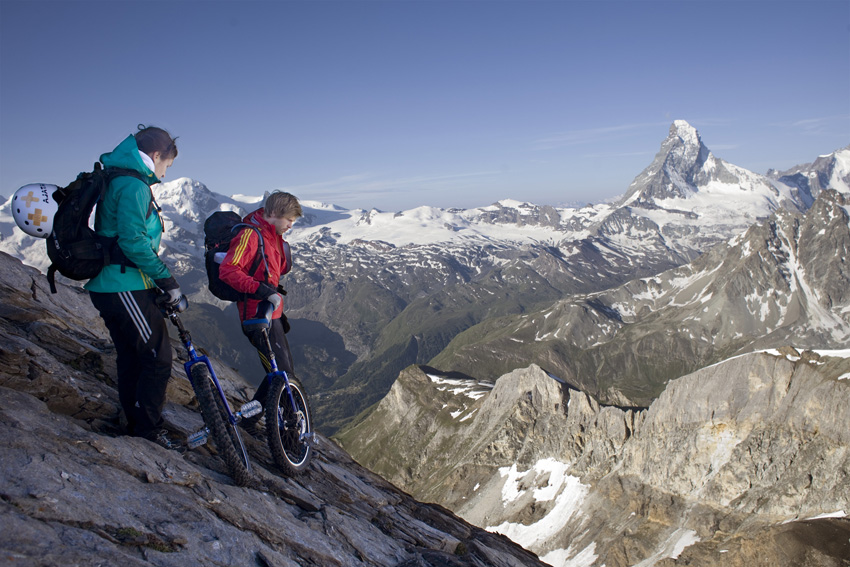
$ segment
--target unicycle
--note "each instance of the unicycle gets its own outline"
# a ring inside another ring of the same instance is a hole
[[[194,391],[200,407],[205,427],[188,436],[187,445],[191,449],[201,446],[211,437],[217,451],[223,460],[231,476],[238,486],[250,486],[254,477],[248,454],[237,425],[241,419],[259,414],[262,410],[261,404],[255,401],[245,404],[236,412],[232,411],[209,359],[204,355],[198,355],[192,343],[190,334],[183,324],[174,307],[170,307],[158,301],[160,309],[178,330],[179,337],[190,359],[184,365],[184,369]]]
[[[269,330],[274,307],[269,301],[263,301],[259,304],[256,318],[242,322],[247,336],[260,332],[266,349],[270,370],[265,378],[269,383],[269,389],[264,408],[268,446],[276,464],[286,476],[293,476],[304,471],[308,466],[313,454],[316,437],[312,427],[311,412],[307,396],[303,387],[297,378],[278,368],[269,337]]]

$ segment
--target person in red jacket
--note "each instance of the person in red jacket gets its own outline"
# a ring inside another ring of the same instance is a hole
[[[293,362],[285,332],[289,330],[283,312],[283,300],[278,282],[292,267],[288,244],[281,237],[303,213],[297,198],[287,192],[275,191],[267,197],[263,207],[247,215],[243,221],[259,228],[259,234],[252,228],[242,228],[232,240],[226,255],[220,266],[220,279],[238,291],[246,294],[245,300],[236,302],[241,322],[256,317],[258,304],[265,299],[275,306],[269,333],[270,342],[279,368],[289,373],[293,373]],[[256,348],[266,372],[270,372],[269,354],[261,337],[245,334]],[[264,379],[252,399],[264,404],[269,385]],[[249,273],[259,249],[260,235],[264,241],[265,261],[260,261],[253,273]],[[261,416],[242,421],[243,426],[248,432],[256,435],[256,423]]]

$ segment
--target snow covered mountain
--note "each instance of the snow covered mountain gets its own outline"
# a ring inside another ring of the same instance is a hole
[[[688,241],[685,233],[700,233],[705,240],[713,233],[741,232],[732,227],[748,227],[754,220],[763,219],[779,208],[804,212],[822,189],[830,187],[844,193],[850,191],[850,146],[783,173],[771,171],[764,177],[716,158],[703,143],[697,131],[685,121],[676,120],[654,160],[632,183],[626,193],[617,202],[574,208],[558,208],[508,200],[473,209],[441,209],[427,206],[399,212],[342,208],[309,200],[309,195],[301,196],[306,214],[287,236],[292,244],[321,242],[345,245],[362,242],[384,242],[395,247],[437,244],[466,245],[474,243],[563,246],[589,238],[619,235],[625,238],[639,236],[632,231],[654,227],[669,236],[665,241],[673,252],[686,254],[705,249]],[[153,187],[167,224],[164,244],[179,252],[197,252],[202,220],[214,210],[250,211],[257,206],[264,196],[223,196],[210,192],[203,184],[185,177]],[[25,259],[37,268],[45,268],[47,260],[41,243],[14,229],[8,199],[0,209],[0,233],[3,250]],[[633,216],[629,227],[623,225],[623,217]],[[11,194],[14,188],[3,188]]]
[[[767,177],[798,188],[801,192],[809,193],[815,197],[824,189],[832,188],[842,192],[850,192],[850,145],[841,150],[827,155],[819,156],[813,163],[800,165],[782,173],[771,169],[767,173]]]
[[[614,206],[619,212],[616,218],[628,217],[633,226],[649,226],[658,231],[670,248],[681,254],[691,258],[730,235],[743,231],[754,222],[765,218],[778,209],[805,211],[814,199],[808,191],[749,171],[719,159],[704,145],[697,131],[685,121],[678,120],[674,122],[654,161],[634,180],[625,194]]]
[[[316,402],[317,421],[330,431],[384,396],[402,368],[412,363],[425,363],[438,355],[453,337],[487,318],[538,310],[570,294],[600,291],[683,264],[780,209],[805,210],[812,202],[811,194],[798,186],[743,170],[712,156],[689,123],[676,121],[652,164],[639,176],[619,202],[571,209],[508,201],[468,210],[425,207],[399,212],[349,210],[304,199],[305,214],[289,235],[297,267],[285,278],[287,311],[295,330],[290,336],[299,369],[311,391],[321,394]],[[254,209],[262,197],[227,197],[210,192],[202,183],[183,178],[154,187],[166,224],[162,253],[194,303],[186,318],[197,318],[197,341],[250,376],[259,375],[259,367],[228,311],[206,291],[202,263],[202,220],[214,210],[229,209],[244,213]],[[0,208],[0,248],[42,270],[48,266],[43,244],[15,229],[7,203]],[[835,153],[834,179],[847,179],[848,148]]]
[[[669,380],[738,353],[790,344],[802,348],[842,348],[850,338],[850,195],[824,189],[806,214],[782,211],[690,263],[647,278],[639,278],[613,289],[566,297],[538,311],[484,322],[457,337],[430,365],[489,379],[534,362],[602,401],[625,406],[646,406],[661,392]]]

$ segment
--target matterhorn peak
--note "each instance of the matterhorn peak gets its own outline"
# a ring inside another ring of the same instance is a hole
[[[708,214],[720,214],[721,209],[727,219],[738,218],[744,227],[749,223],[746,215],[740,216],[742,210],[761,211],[754,216],[763,218],[779,207],[794,211],[804,211],[812,202],[810,187],[801,183],[794,189],[786,182],[775,183],[766,177],[728,163],[714,155],[702,141],[696,129],[685,120],[675,120],[653,161],[632,183],[628,191],[615,205],[648,211],[662,209],[684,214],[686,210],[693,220]]]
[[[668,136],[662,144],[656,160],[660,157],[675,160],[677,167],[691,167],[696,164],[704,162],[710,154],[709,149],[704,145],[696,128],[686,121],[682,120],[677,120],[671,125]]]
[[[696,129],[685,120],[675,120],[671,125],[668,136],[663,142],[653,162],[634,180],[625,196],[619,201],[619,205],[646,206],[658,201],[673,198],[686,198],[698,190],[699,183],[696,178],[706,162],[712,158],[710,151],[703,143]]]
[[[687,145],[701,146],[702,142],[698,132],[691,124],[684,120],[675,120],[670,128],[669,134],[669,138],[677,138]]]

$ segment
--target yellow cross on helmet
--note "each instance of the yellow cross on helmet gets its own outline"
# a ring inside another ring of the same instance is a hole
[[[13,197],[11,205],[13,217],[18,227],[29,235],[46,239],[52,231],[54,216],[59,208],[51,195],[59,188],[55,185],[35,183],[26,185],[17,190]]]

